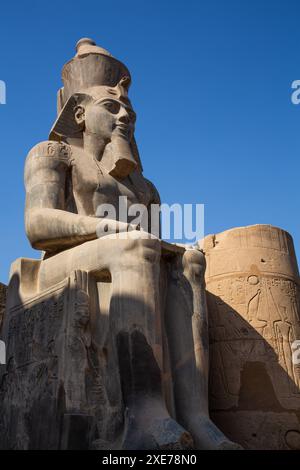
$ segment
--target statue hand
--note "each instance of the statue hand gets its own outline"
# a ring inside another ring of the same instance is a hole
[[[98,219],[96,229],[96,233],[98,238],[109,235],[119,233],[140,230],[140,229],[139,225],[133,224],[128,223],[120,221],[104,218],[102,219]]]

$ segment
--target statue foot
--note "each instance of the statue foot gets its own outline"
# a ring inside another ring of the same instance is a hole
[[[211,420],[208,415],[203,414],[197,415],[190,420],[188,428],[192,435],[194,440],[196,449],[209,450],[243,450],[242,446],[232,441],[225,436]]]
[[[174,420],[168,416],[158,417],[160,416],[154,416],[150,419],[146,416],[143,418],[139,412],[137,417],[134,413],[127,409],[125,420],[125,429],[122,447],[125,450],[156,450],[160,449],[177,450],[190,449],[194,448],[193,444],[193,440],[190,434]]]

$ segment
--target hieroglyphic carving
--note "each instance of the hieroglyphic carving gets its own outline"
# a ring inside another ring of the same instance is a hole
[[[36,145],[29,151],[25,166],[26,207],[25,212],[27,236],[32,246],[44,252],[41,260],[18,259],[13,263],[10,273],[8,304],[9,312],[5,330],[9,344],[9,361],[7,382],[15,372],[21,388],[25,386],[25,394],[11,392],[6,397],[9,413],[17,412],[17,423],[11,427],[22,439],[9,438],[6,447],[43,448],[57,448],[58,431],[56,417],[62,417],[61,448],[100,447],[124,449],[183,449],[192,447],[214,449],[241,448],[216,429],[208,414],[208,335],[204,280],[205,260],[199,247],[168,243],[141,230],[140,224],[135,225],[132,214],[126,221],[122,216],[120,198],[125,196],[131,204],[143,204],[150,215],[152,205],[160,205],[157,189],[144,177],[134,135],[136,116],[128,96],[130,73],[123,64],[89,38],[83,38],[76,44],[76,54],[63,68],[63,88],[59,91],[58,114],[47,140]],[[43,377],[47,377],[48,360],[57,358],[56,383],[47,389],[49,381],[40,387],[40,392],[31,394],[32,388],[28,383],[36,366]],[[68,278],[68,282],[61,299],[63,313],[49,323],[50,309],[57,310],[45,300],[53,296],[49,289]],[[167,262],[165,293],[160,290],[160,266]],[[108,202],[115,211],[108,218],[100,213]],[[167,398],[164,381],[166,363],[170,377]],[[79,425],[84,437],[76,439],[71,430]],[[168,272],[169,268],[181,277],[180,283]],[[11,309],[22,302],[25,307],[16,312]],[[94,293],[92,309],[89,288],[92,284]],[[47,395],[49,404],[45,413],[43,409]],[[35,431],[26,429],[29,419]],[[110,237],[115,231],[126,236]],[[169,397],[175,405],[170,410]],[[102,231],[99,216],[105,223]],[[87,436],[93,427],[93,436]],[[9,429],[7,422],[3,434]],[[104,284],[112,284],[108,290]]]
[[[64,347],[65,348],[64,369],[65,393],[66,407],[76,409],[78,412],[86,410],[86,400],[85,375],[88,368],[87,351],[91,344],[91,335],[89,325],[90,314],[88,288],[88,276],[86,272],[80,271],[76,271],[70,275],[68,315],[66,315],[65,326],[67,332],[67,336]]]
[[[52,297],[39,298],[38,302],[34,301],[10,311],[9,327],[8,334],[8,358],[10,358],[10,352],[14,357],[17,367],[22,367],[28,363],[42,360],[49,355],[49,347],[54,340],[61,326],[64,303],[64,297],[61,292],[61,288],[54,292]]]
[[[43,447],[47,441],[47,448],[57,448],[59,436],[59,417],[57,412],[59,389],[58,361],[59,357],[59,340],[63,327],[64,312],[66,300],[65,283],[60,283],[58,286],[42,295],[36,297],[30,301],[9,310],[6,321],[7,367],[6,371],[2,377],[0,388],[0,398],[1,408],[0,429],[5,429],[7,433],[1,435],[1,448],[9,447],[16,449],[22,449]],[[48,420],[50,427],[46,436],[44,430],[44,423]],[[15,425],[17,419],[19,425],[17,434],[15,434]]]
[[[284,436],[292,428],[296,431],[300,431],[300,425],[295,426],[294,410],[300,411],[300,367],[292,362],[292,343],[300,337],[300,304],[299,277],[291,238],[286,232],[271,226],[255,226],[236,229],[206,239],[206,254],[208,269],[206,279],[210,326],[210,406],[218,425],[232,437],[249,448],[260,448],[262,441],[268,448],[291,448]],[[243,419],[258,423],[252,437],[242,422]],[[259,431],[266,426],[272,428],[272,438],[261,440]],[[274,413],[283,413],[284,409],[288,412],[282,417],[275,417]],[[279,429],[279,421],[285,422],[284,429]],[[235,419],[240,420],[238,427],[235,423]],[[295,446],[295,434],[291,445]]]
[[[215,396],[227,402],[226,408],[238,405],[240,382],[240,371],[244,362],[249,361],[261,361],[265,363],[282,406],[288,407],[292,406],[292,398],[300,395],[300,386],[299,366],[292,364],[292,354],[291,345],[294,340],[300,338],[300,323],[297,317],[297,310],[298,286],[293,280],[252,276],[240,276],[236,279],[231,277],[214,282],[208,282],[208,291],[215,296],[209,296],[210,320],[210,333],[212,354],[215,358],[219,353],[214,350],[226,351],[225,357],[220,353],[220,366],[227,371],[220,379],[219,367],[215,369],[212,376],[211,387],[212,403]],[[278,381],[278,375],[280,371],[279,364],[288,374],[289,380]],[[236,366],[232,372],[232,361],[237,362]],[[227,366],[226,354],[231,358]],[[235,378],[231,380],[234,372]]]

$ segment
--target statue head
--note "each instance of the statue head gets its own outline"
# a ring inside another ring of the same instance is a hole
[[[108,142],[116,135],[120,136],[130,142],[133,138],[136,116],[127,94],[127,89],[129,77],[123,77],[115,87],[101,86],[96,86],[87,88],[82,92],[75,93],[70,97],[60,113],[51,131],[50,137],[55,140],[66,138],[77,138],[81,137],[83,132],[96,135]]]
[[[62,78],[65,86],[58,91],[58,116],[51,130],[50,135],[50,140],[67,141],[72,138],[82,138],[84,133],[96,136],[107,144],[111,142],[118,154],[123,153],[123,157],[114,155],[116,162],[120,157],[130,162],[126,171],[132,170],[134,166],[141,168],[140,161],[134,138],[134,128],[136,116],[128,97],[128,91],[131,80],[129,71],[125,66],[105,50],[95,45],[92,40],[84,38],[77,43],[77,55],[63,67]]]
[[[87,90],[85,94],[73,95],[71,114],[74,125],[74,133],[85,132],[88,134],[93,134],[98,136],[106,142],[113,140],[117,136],[123,138],[129,142],[133,139],[136,116],[127,95],[125,84],[127,77],[124,77],[116,87],[95,87],[95,89]]]

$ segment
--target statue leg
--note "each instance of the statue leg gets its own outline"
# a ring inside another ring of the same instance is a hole
[[[122,447],[127,449],[150,448],[182,448],[192,444],[190,435],[168,415],[162,392],[162,339],[159,284],[161,247],[159,240],[147,239],[137,239],[130,243],[126,243],[123,248],[121,257],[111,264],[112,288],[110,307],[110,323],[115,339],[116,354],[120,373],[122,394],[126,411],[125,433]]]
[[[162,349],[159,281],[161,248],[159,240],[141,238],[140,232],[130,232],[130,238],[118,240],[107,237],[84,244],[43,261],[40,272],[40,287],[44,289],[49,287],[49,283],[59,282],[66,274],[78,269],[86,271],[94,275],[104,270],[109,271],[111,276],[111,288],[109,314],[110,362],[119,372],[118,380],[113,380],[113,386],[121,386],[125,416],[124,431],[118,442],[115,443],[116,447],[126,449],[186,448],[192,446],[192,439],[189,433],[168,415],[162,391]]]
[[[174,387],[174,395],[176,414],[176,420],[192,434],[196,447],[200,449],[237,449],[241,447],[228,440],[209,418],[208,401],[209,350],[207,309],[206,305],[204,276],[205,268],[205,261],[204,256],[199,250],[187,250],[183,256],[177,256],[169,263],[169,272],[168,293],[166,315],[166,327],[170,351],[172,372]]]

